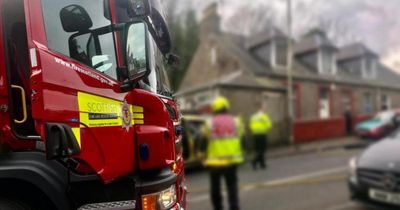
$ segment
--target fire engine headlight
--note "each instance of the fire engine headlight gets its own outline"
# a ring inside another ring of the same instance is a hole
[[[142,209],[145,210],[165,210],[170,208],[176,203],[177,197],[176,192],[175,185],[172,185],[172,186],[165,190],[153,194],[143,195],[142,198]]]
[[[173,186],[172,186],[166,190],[162,191],[159,195],[159,197],[158,201],[161,205],[162,209],[167,209],[173,206],[175,203],[177,199],[176,191],[175,186],[174,184]]]
[[[356,184],[358,183],[357,174],[357,159],[356,157],[352,157],[354,158],[350,159],[349,164],[349,176],[350,182],[354,183],[352,184]]]

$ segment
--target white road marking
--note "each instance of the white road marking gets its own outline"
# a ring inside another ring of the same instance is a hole
[[[338,168],[334,168],[320,171],[304,174],[290,177],[281,179],[279,179],[272,181],[267,181],[262,184],[269,186],[270,185],[274,185],[285,184],[289,182],[299,181],[304,180],[320,177],[337,173],[344,172],[347,170],[347,167],[336,167]]]
[[[197,202],[201,202],[206,200],[210,200],[208,199],[210,198],[208,194],[205,194],[193,197],[192,199],[189,193],[188,199],[188,202],[196,203]]]
[[[338,167],[336,168],[335,168],[324,170],[309,173],[288,177],[287,178],[277,179],[272,181],[268,181],[261,183],[264,186],[274,186],[283,184],[287,184],[292,182],[296,182],[321,177],[338,173],[345,172],[347,169],[347,167]],[[188,202],[201,202],[209,199],[209,195],[207,194],[202,194],[197,196],[191,197],[189,193],[188,200]],[[253,184],[255,185],[249,185],[244,187],[241,191],[244,192],[250,191],[256,189],[260,184]],[[332,209],[335,210],[337,209]]]

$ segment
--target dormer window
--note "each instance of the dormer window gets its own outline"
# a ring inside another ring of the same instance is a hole
[[[368,79],[372,79],[376,78],[377,66],[377,60],[376,58],[366,57],[367,58],[363,58],[362,65],[362,74],[363,78]]]
[[[275,39],[274,41],[273,39],[272,45],[271,52],[272,50],[271,57],[271,63],[273,67],[280,67],[285,68],[287,64],[287,50],[288,46],[287,44],[287,40],[283,39]]]
[[[334,50],[328,49],[320,49],[318,55],[319,53],[318,68],[318,72],[321,74],[331,75],[335,75],[337,70],[336,65],[336,54]]]
[[[299,61],[303,63],[311,69],[317,73],[321,75],[335,75],[337,70],[336,69],[336,59],[337,47],[329,40],[324,31],[317,29],[313,29],[308,33],[298,42],[296,44],[294,48],[294,52]]]
[[[287,38],[279,29],[275,28],[271,28],[261,32],[257,34],[253,35],[246,40],[245,46],[254,57],[263,64],[270,66],[275,69],[276,68],[285,68],[287,64]]]
[[[379,58],[377,54],[372,51],[362,44],[356,43],[345,47],[341,48],[338,57],[338,62],[341,68],[363,79],[374,79],[377,77],[378,71]]]

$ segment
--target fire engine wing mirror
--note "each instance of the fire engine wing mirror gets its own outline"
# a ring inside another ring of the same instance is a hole
[[[117,22],[121,23],[130,21],[135,18],[141,18],[149,16],[151,13],[151,8],[150,1],[148,0],[117,0],[116,2],[115,0],[116,11],[118,11],[117,16]],[[108,19],[109,20],[111,20],[111,15],[109,11],[110,6],[110,2],[108,0],[103,2],[104,8],[104,17]]]
[[[138,17],[144,17],[150,15],[151,11],[150,11],[151,9],[149,0],[127,0],[130,1],[131,10],[133,10],[129,13],[132,14],[133,17],[131,18]]]
[[[171,53],[170,55],[169,53],[166,57],[167,60],[167,64],[171,66],[173,69],[177,69],[180,64],[180,57],[176,55]]]
[[[82,7],[78,5],[70,5],[68,6],[63,8],[60,12],[60,17],[63,29],[67,32],[79,32],[88,31],[93,25],[93,23],[89,15],[86,10]]]
[[[128,78],[131,83],[135,83],[142,79],[150,73],[150,69],[148,59],[149,58],[148,54],[150,49],[148,45],[147,26],[142,22],[132,24],[127,27],[126,48],[126,58]]]

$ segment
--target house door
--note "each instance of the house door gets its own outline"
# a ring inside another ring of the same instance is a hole
[[[269,93],[263,93],[263,97],[262,104],[266,106],[267,112],[268,113],[273,124],[273,129],[270,131],[269,136],[269,143],[272,144],[280,142],[283,142],[288,139],[287,124],[286,118],[287,116],[287,112],[286,95],[279,93],[273,93],[267,92]]]
[[[330,93],[328,89],[321,89],[319,95],[319,116],[321,119],[325,119],[330,117],[331,104],[330,103]]]

